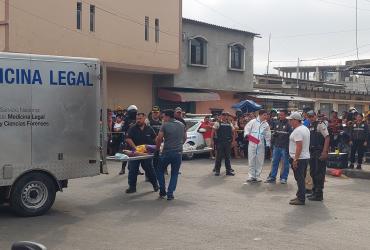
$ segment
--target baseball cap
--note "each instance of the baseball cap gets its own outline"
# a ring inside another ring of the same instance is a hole
[[[222,115],[230,115],[229,112],[228,112],[225,111],[220,114]]]
[[[153,106],[152,108],[152,112],[160,112],[160,110],[159,106]]]
[[[312,110],[311,110],[307,112],[307,115],[310,116],[314,116],[317,114]]]
[[[175,109],[175,113],[180,112],[182,112],[182,108],[181,107],[178,107]]]
[[[302,117],[300,113],[296,112],[292,112],[290,116],[287,117],[287,119],[292,120],[297,120],[301,121],[302,119]]]

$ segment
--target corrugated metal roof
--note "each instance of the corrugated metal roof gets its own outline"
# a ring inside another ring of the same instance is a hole
[[[202,21],[185,18],[182,18],[183,22],[191,23],[196,24],[204,25],[209,26],[214,28],[226,30],[239,32],[244,33],[255,36],[260,37],[260,34],[247,31],[239,29],[232,28],[223,26],[221,26],[214,24],[207,23]]]
[[[295,96],[291,96],[275,95],[251,95],[254,97],[260,99],[280,100],[287,101],[293,101],[310,102],[316,102],[313,99],[309,98]]]

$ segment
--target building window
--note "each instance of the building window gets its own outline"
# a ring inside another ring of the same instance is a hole
[[[159,25],[159,19],[157,19],[159,18],[155,19],[155,42],[158,43],[159,43],[159,36],[160,32]]]
[[[90,5],[90,31],[93,32],[95,31],[95,7],[94,5]]]
[[[149,41],[149,18],[147,15],[145,18],[145,41]]]
[[[197,37],[189,40],[189,59],[190,65],[197,66],[207,66],[207,43],[208,43],[206,39],[201,37]]]
[[[76,24],[77,28],[77,29],[81,30],[82,24],[82,4],[81,2],[77,2],[77,26]]]
[[[245,47],[240,44],[233,44],[229,46],[229,69],[231,70],[244,71],[245,69]]]
[[[359,113],[363,113],[363,105],[359,104],[355,105],[354,106],[354,107]]]
[[[347,112],[349,109],[349,104],[338,104],[338,110],[337,110],[339,115],[343,114],[343,112]]]

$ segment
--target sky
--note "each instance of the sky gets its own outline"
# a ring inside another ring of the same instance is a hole
[[[254,72],[258,74],[266,73],[267,69],[269,36],[271,32],[270,73],[277,73],[272,67],[285,66],[295,66],[300,58],[300,65],[330,65],[344,64],[346,60],[353,60],[357,59],[356,46],[356,0],[183,0],[183,17],[198,20],[223,26],[245,30],[260,34],[263,38],[256,38],[254,42]],[[359,59],[370,59],[370,0],[358,0],[358,35]]]

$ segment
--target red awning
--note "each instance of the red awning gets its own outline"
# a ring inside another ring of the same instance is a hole
[[[221,100],[219,94],[213,92],[203,91],[177,90],[159,89],[158,93],[158,97],[164,100],[175,102],[190,102],[209,101],[217,101]]]

